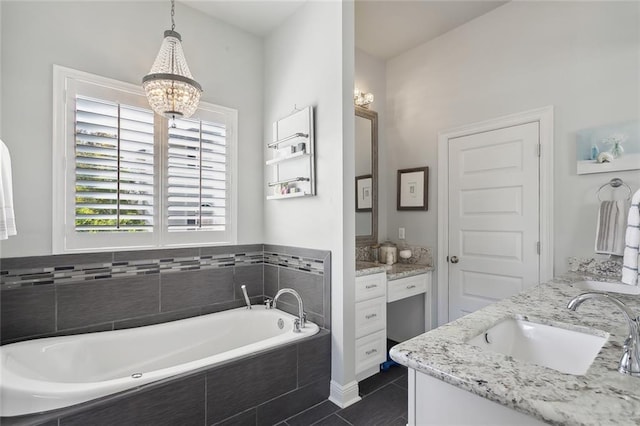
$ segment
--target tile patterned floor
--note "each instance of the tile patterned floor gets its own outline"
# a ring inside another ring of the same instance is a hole
[[[279,426],[307,426],[311,425],[318,426],[403,426],[407,424],[407,397],[408,377],[406,368],[395,364],[388,371],[379,373],[359,383],[360,395],[363,399],[355,404],[344,409],[340,408],[328,401],[323,402],[280,423]]]

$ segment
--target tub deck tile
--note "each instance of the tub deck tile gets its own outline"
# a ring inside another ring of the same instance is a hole
[[[291,345],[244,360],[232,365],[220,367],[207,372],[207,424],[213,424],[221,421],[235,414],[256,406],[278,396],[295,389],[297,381],[296,365],[297,361],[297,345]]]
[[[61,418],[58,426],[76,426],[149,425],[160,426],[191,425],[203,425],[205,420],[205,382],[204,373],[186,378],[174,380],[166,384],[157,386],[118,398],[98,408],[87,410],[74,415]]]

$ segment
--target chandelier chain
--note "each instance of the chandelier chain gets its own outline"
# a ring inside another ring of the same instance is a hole
[[[174,31],[175,27],[175,22],[174,18],[175,14],[175,0],[171,0],[171,19],[172,25],[171,30]]]

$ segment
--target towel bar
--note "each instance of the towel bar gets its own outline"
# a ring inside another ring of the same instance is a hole
[[[628,184],[624,183],[622,179],[618,178],[613,178],[608,182],[606,183],[599,187],[599,188],[596,192],[597,197],[599,201],[603,201],[600,197],[600,193],[602,189],[608,186],[610,186],[613,188],[617,188],[621,186],[623,186],[627,189],[628,193],[626,197],[626,199],[630,199],[631,193],[631,189]]]

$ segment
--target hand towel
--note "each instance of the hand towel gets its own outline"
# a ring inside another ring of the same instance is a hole
[[[599,209],[596,234],[595,249],[595,253],[621,256],[624,254],[625,242],[625,217],[628,203],[625,199],[615,201],[602,201]]]
[[[11,167],[11,159],[8,149],[2,140],[0,140],[0,241],[17,234],[13,204],[12,174]]]
[[[626,284],[633,285],[638,285],[639,281],[639,272],[638,268],[639,258],[640,234],[640,188],[634,194],[631,200],[631,205],[629,209],[627,220],[627,226],[625,238],[625,247],[623,259],[622,277],[621,281]]]

